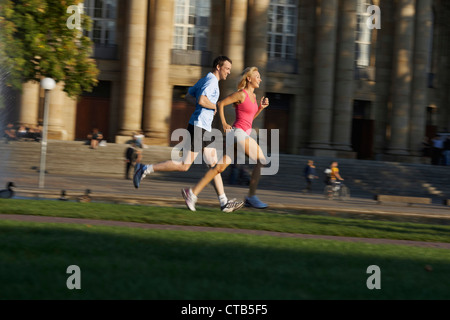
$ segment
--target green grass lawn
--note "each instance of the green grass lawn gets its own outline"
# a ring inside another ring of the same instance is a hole
[[[211,232],[174,231],[101,226],[82,224],[40,223],[0,220],[0,299],[165,299],[185,300],[214,299],[289,300],[318,299],[449,299],[450,250],[394,245],[379,245],[360,243]],[[200,225],[293,232],[449,242],[449,226],[364,220],[308,215],[277,214],[265,212],[243,211],[239,214],[223,214],[219,211],[207,209],[192,213],[184,209],[89,203],[66,203],[54,201],[1,200],[0,213],[47,215],[170,224]],[[65,284],[70,275],[66,271],[71,264],[81,268],[81,290],[69,290]],[[368,289],[366,283],[371,274],[366,273],[370,265],[379,265],[381,289]]]

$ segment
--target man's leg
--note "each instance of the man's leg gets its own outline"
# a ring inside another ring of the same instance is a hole
[[[217,163],[217,153],[215,149],[213,148],[204,148],[203,152],[204,156],[204,160],[208,167],[209,168],[210,168],[214,167]],[[225,195],[225,193],[222,179],[221,174],[217,174],[214,178],[212,182],[213,185],[218,196]]]
[[[188,171],[198,154],[198,152],[188,151],[184,156],[182,161],[169,160],[154,164],[143,165],[141,164],[136,164],[134,177],[133,178],[133,183],[135,188],[139,188],[140,182],[149,174],[160,171],[169,172],[179,171],[183,172]]]

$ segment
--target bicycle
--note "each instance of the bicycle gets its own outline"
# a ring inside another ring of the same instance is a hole
[[[335,198],[342,200],[348,200],[350,197],[350,193],[349,188],[342,183],[338,181],[336,181],[331,183],[331,185],[326,185],[324,189],[324,194],[327,199],[331,200]]]

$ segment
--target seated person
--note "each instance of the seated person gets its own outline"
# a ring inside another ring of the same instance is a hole
[[[13,140],[17,140],[16,130],[15,129],[13,124],[9,122],[4,131],[5,142],[8,143],[8,142]]]
[[[16,134],[18,139],[23,139],[28,138],[28,132],[26,127],[22,125],[21,124],[17,130]]]
[[[88,139],[90,139],[90,148],[93,149],[97,149],[100,141],[103,139],[103,135],[99,130],[98,128],[94,128],[91,134],[88,135]]]
[[[38,142],[42,139],[41,129],[39,127],[35,126],[31,126],[28,130],[28,134],[29,138],[31,138]]]

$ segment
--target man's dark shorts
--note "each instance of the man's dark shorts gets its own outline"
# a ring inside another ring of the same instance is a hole
[[[193,124],[188,124],[188,128],[187,129],[190,135],[191,139],[190,146],[190,150],[194,152],[202,152],[205,147],[207,147],[214,142],[214,136],[210,142],[207,138],[205,142],[203,139],[204,133],[205,135],[206,130],[197,126],[191,125]]]

